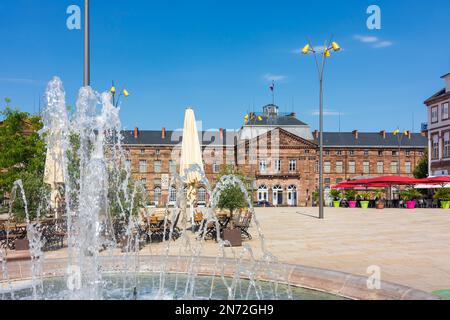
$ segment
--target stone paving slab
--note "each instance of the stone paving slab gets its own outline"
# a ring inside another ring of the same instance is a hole
[[[267,248],[278,258],[280,262],[314,267],[367,276],[367,268],[373,265],[380,266],[382,280],[404,285],[429,292],[450,289],[450,210],[432,209],[405,210],[399,209],[370,210],[352,209],[335,209],[327,208],[325,212],[326,220],[317,220],[318,208],[257,208],[256,212],[266,239]],[[255,226],[249,230],[255,239],[243,243],[251,247],[257,259],[263,257],[260,242]],[[141,255],[158,254],[165,254],[166,244],[151,244],[141,251]],[[214,257],[219,254],[218,245],[213,241],[209,241],[203,246],[202,255]],[[180,241],[170,244],[169,252],[172,256],[187,249],[180,246]],[[63,249],[56,252],[46,253],[46,259],[65,258],[67,250]],[[237,254],[243,249],[237,248],[224,250],[229,258],[233,255],[232,250]],[[193,235],[189,234],[190,239],[194,241]]]

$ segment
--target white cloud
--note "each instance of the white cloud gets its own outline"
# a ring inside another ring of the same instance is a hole
[[[333,116],[341,116],[345,115],[344,113],[337,111],[326,109],[324,109],[323,115],[326,116],[332,117]],[[320,112],[318,111],[314,111],[310,114],[313,116],[319,116],[320,114]]]
[[[384,48],[392,46],[394,43],[391,41],[386,40],[382,40],[377,37],[373,36],[367,36],[355,35],[354,38],[362,43],[371,44],[373,48]]]
[[[374,43],[379,42],[379,39],[377,37],[373,36],[366,36],[356,35],[355,38],[361,42],[366,43]]]
[[[377,48],[384,48],[389,47],[393,45],[393,42],[389,41],[382,41],[377,43],[372,47]]]
[[[287,77],[283,75],[276,75],[268,73],[263,76],[264,79],[268,81],[282,81],[286,79]]]

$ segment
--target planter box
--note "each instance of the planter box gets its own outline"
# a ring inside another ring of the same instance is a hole
[[[414,200],[410,201],[408,201],[406,202],[407,206],[407,209],[415,209],[416,205],[416,201]]]
[[[242,245],[242,239],[240,229],[226,229],[224,230],[223,239],[224,241],[228,241],[230,243],[231,247],[241,247]]]
[[[361,204],[361,208],[364,209],[368,209],[369,205],[369,201],[361,201],[360,204]]]
[[[15,248],[15,251],[28,251],[30,248],[28,239],[17,239],[14,244]]]
[[[357,206],[357,202],[355,201],[349,201],[349,208],[356,208]]]
[[[450,207],[450,201],[441,201],[441,207],[444,209],[449,209]]]
[[[341,202],[339,201],[334,201],[333,204],[334,208],[340,208],[340,206]]]

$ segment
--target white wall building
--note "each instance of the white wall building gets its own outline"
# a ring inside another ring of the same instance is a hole
[[[442,175],[450,175],[450,105],[450,72],[442,77],[445,82],[445,88],[441,90],[425,101],[425,103],[428,109],[428,128],[429,168],[429,172],[431,176]]]

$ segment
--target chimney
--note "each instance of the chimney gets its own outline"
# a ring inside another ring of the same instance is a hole
[[[220,139],[223,140],[224,136],[224,129],[222,128],[220,128]]]
[[[164,128],[162,128],[162,139],[164,140],[166,136],[166,129]]]
[[[137,139],[138,139],[139,135],[139,131],[138,127],[135,127],[134,132],[134,138]]]
[[[358,130],[354,130],[352,133],[356,140],[357,138],[358,140],[359,134]]]
[[[313,133],[315,139],[319,139],[319,131],[317,130],[316,129]]]
[[[445,81],[446,85],[445,90],[446,93],[450,92],[450,73],[447,74],[441,77]]]
[[[386,139],[386,132],[387,131],[384,130],[380,131],[380,135],[384,138],[382,139]]]

